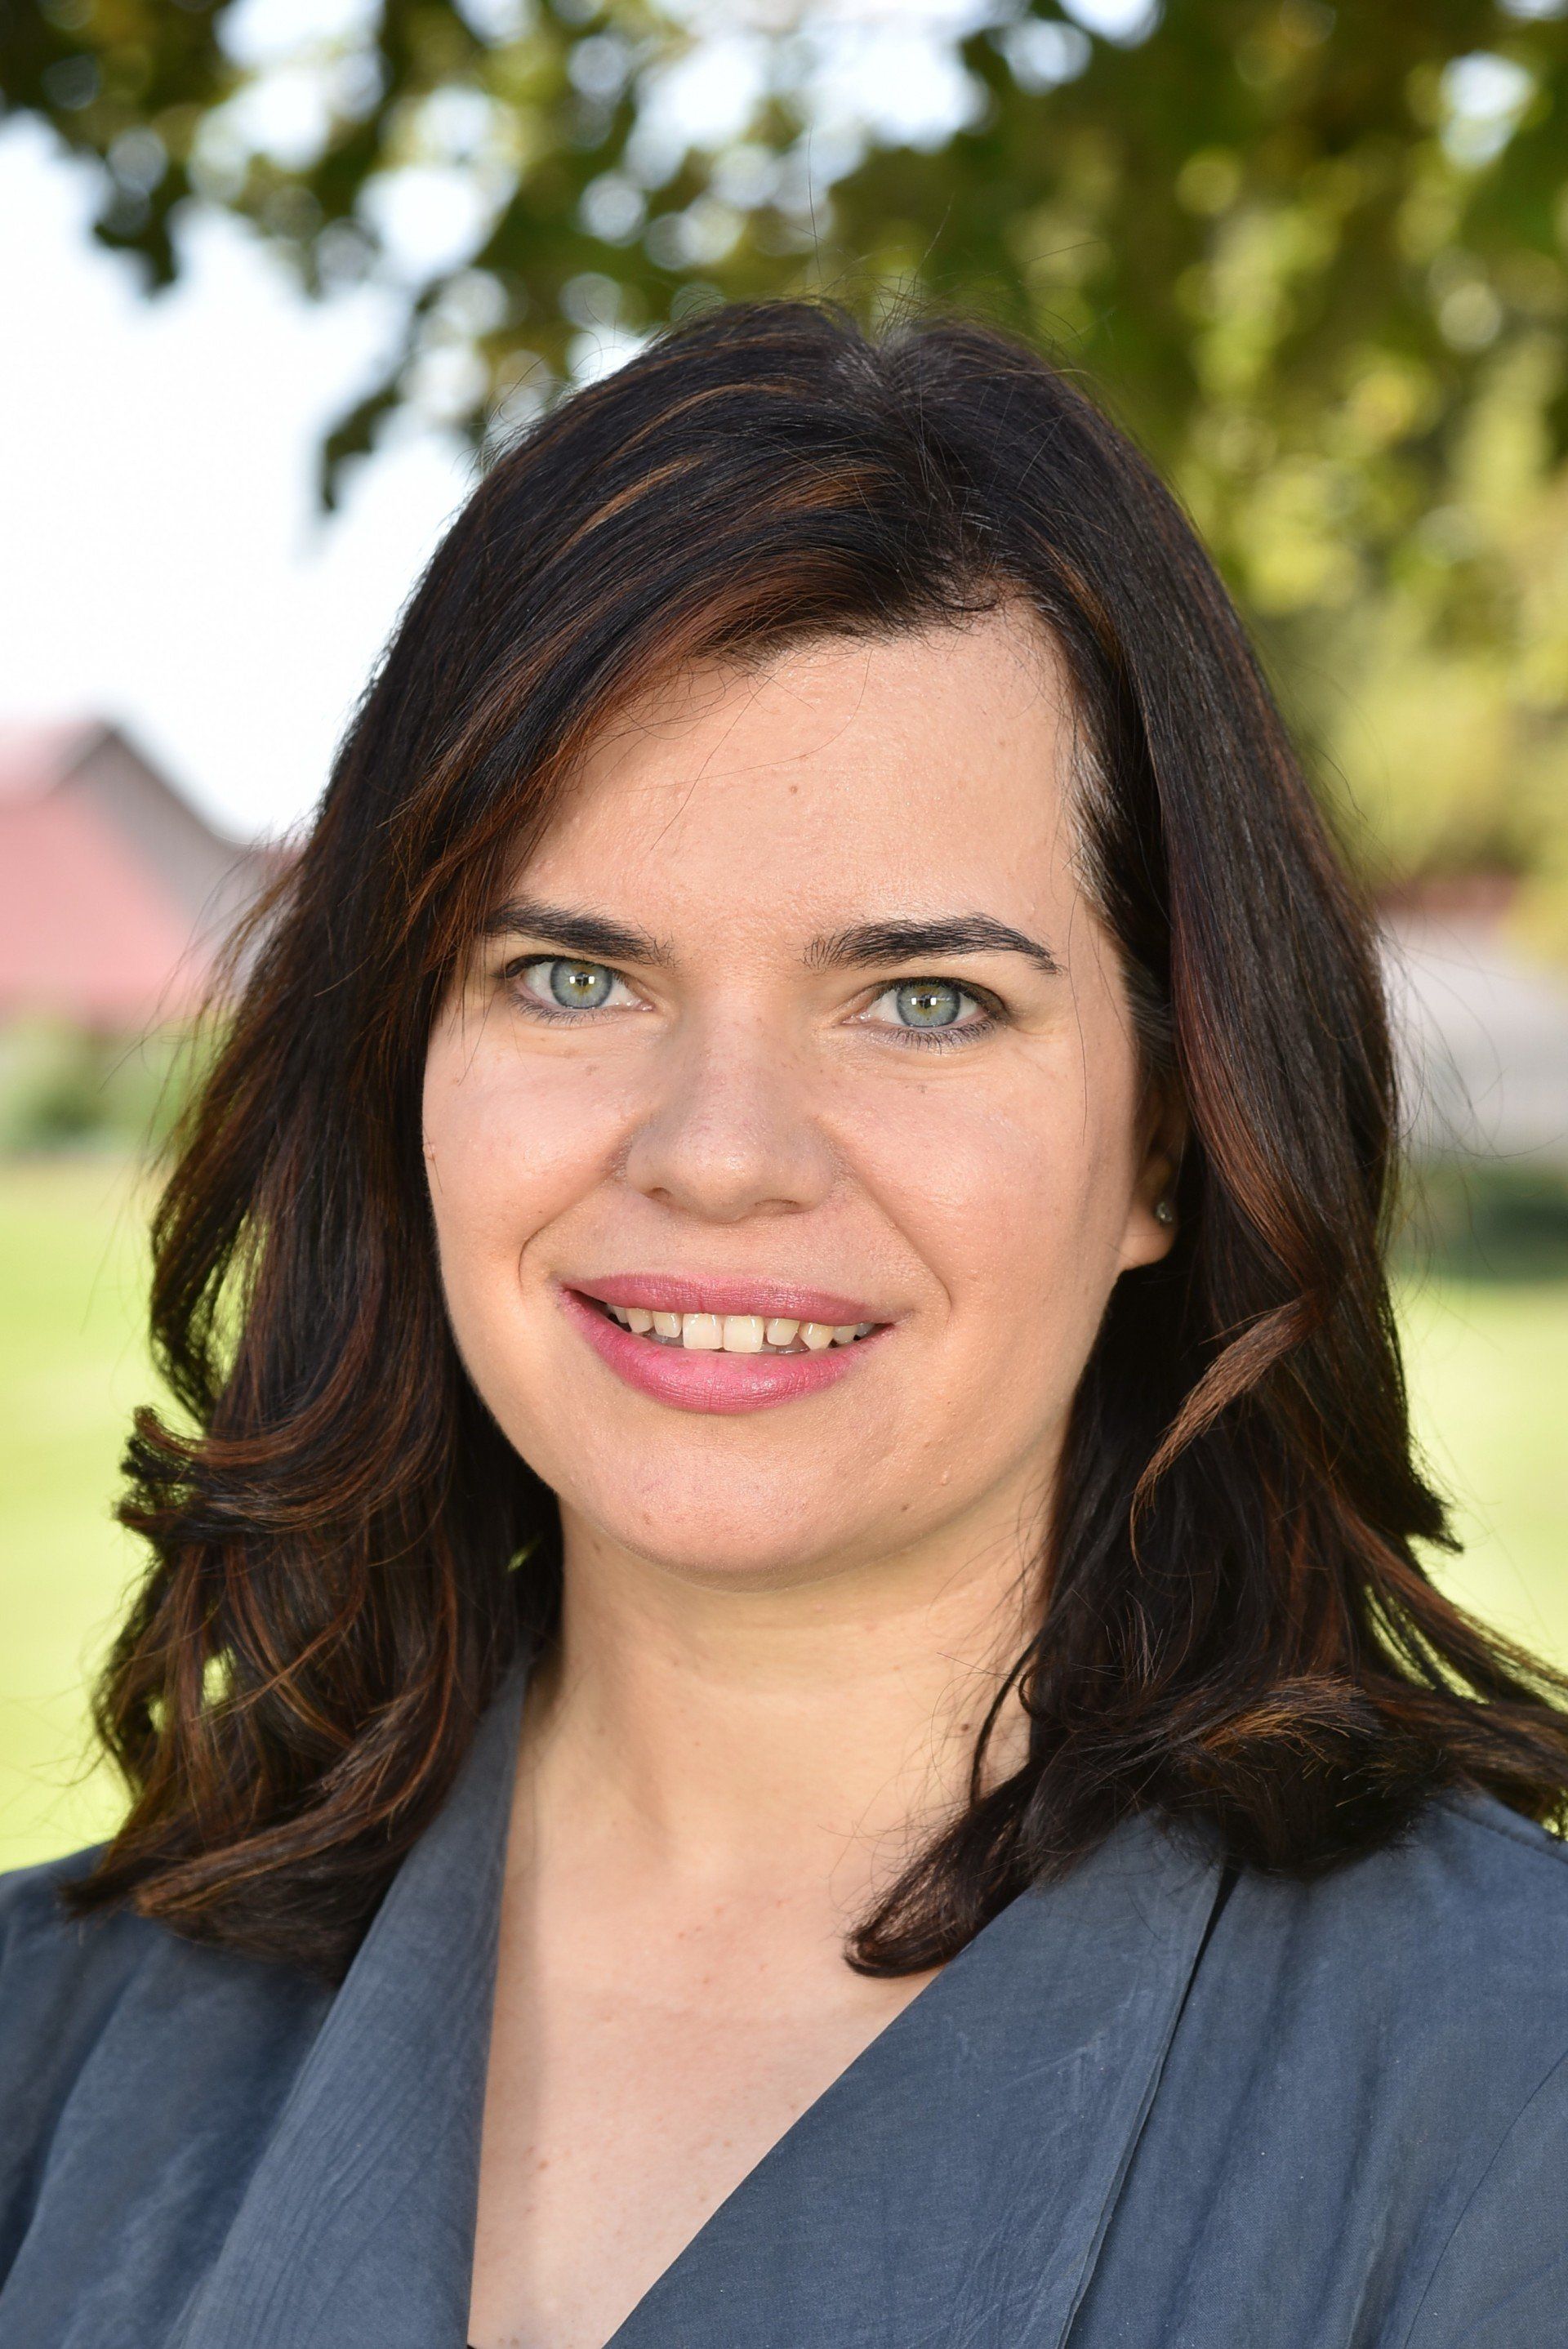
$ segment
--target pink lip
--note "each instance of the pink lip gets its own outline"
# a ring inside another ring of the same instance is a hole
[[[607,1304],[682,1313],[791,1318],[841,1327],[885,1319],[862,1302],[834,1293],[758,1280],[697,1279],[651,1273],[627,1273],[572,1281],[571,1288]]]
[[[591,1293],[556,1283],[561,1308],[605,1363],[629,1384],[658,1401],[684,1409],[713,1413],[744,1412],[815,1393],[851,1371],[862,1356],[890,1333],[886,1323],[853,1344],[796,1355],[743,1355],[662,1345],[629,1331],[587,1301],[589,1293],[620,1304],[623,1297],[604,1293],[613,1288],[635,1291],[624,1300],[667,1311],[758,1311],[843,1324],[872,1318],[861,1311],[836,1309],[849,1300],[826,1299],[821,1292],[771,1290],[753,1285],[744,1292],[748,1302],[716,1306],[706,1299],[741,1294],[733,1284],[696,1284],[660,1278],[648,1284],[618,1276],[614,1281],[596,1282]],[[758,1299],[774,1297],[810,1298],[824,1309],[810,1312],[795,1304],[759,1304]],[[700,1288],[703,1301],[674,1302],[676,1290],[695,1298]]]

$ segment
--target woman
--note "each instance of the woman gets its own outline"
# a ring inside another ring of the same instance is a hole
[[[567,401],[490,471],[435,559],[350,733],[308,845],[261,920],[240,1008],[191,1114],[157,1220],[153,1330],[182,1424],[138,1413],[123,1511],[154,1559],[101,1686],[99,1723],[133,1797],[109,1846],[7,1880],[0,2012],[4,2349],[443,2349],[915,2348],[1479,2349],[1568,2341],[1568,1864],[1550,1834],[1568,1781],[1563,1684],[1454,1612],[1417,1562],[1445,1522],[1413,1462],[1380,1254],[1391,1177],[1389,1053],[1372,944],[1220,586],[1182,519],[1125,440],[1036,356],[974,325],[929,323],[871,343],[833,308],[788,303],[711,313]]]

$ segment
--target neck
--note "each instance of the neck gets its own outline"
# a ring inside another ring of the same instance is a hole
[[[955,1556],[951,1536],[939,1555],[914,1554],[790,1588],[719,1587],[678,1576],[624,1551],[566,1516],[562,1633],[530,1689],[520,1783],[540,1830],[616,1866],[702,1892],[763,1893],[784,1883],[826,1882],[836,1907],[857,1911],[917,1843],[966,1798],[975,1744],[987,1711],[1035,1620],[1038,1585],[1025,1558],[988,1540]],[[988,1783],[1018,1764],[1027,1728],[1015,1691],[992,1733]]]

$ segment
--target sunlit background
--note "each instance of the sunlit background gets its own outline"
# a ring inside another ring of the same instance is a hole
[[[1377,895],[1406,1072],[1413,1174],[1398,1275],[1418,1423],[1467,1547],[1432,1566],[1467,1601],[1568,1663],[1568,0],[1420,0],[1337,10],[1326,0],[26,0],[0,35],[0,1868],[77,1846],[113,1824],[116,1790],[89,1757],[85,1692],[139,1557],[111,1515],[130,1408],[158,1393],[143,1336],[153,1149],[176,1094],[180,1048],[222,925],[300,838],[356,698],[415,576],[487,455],[570,385],[618,364],[665,320],[727,295],[825,291],[872,319],[923,301],[982,311],[1077,369],[1152,452],[1205,531],[1247,616],[1348,851]]]

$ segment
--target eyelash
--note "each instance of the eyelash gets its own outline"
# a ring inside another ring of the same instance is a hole
[[[544,1022],[576,1024],[596,1015],[593,1008],[579,1010],[543,1002],[513,988],[515,999],[529,1016]],[[500,977],[510,984],[520,978],[525,971],[561,961],[573,961],[581,968],[611,971],[613,967],[562,956],[536,955],[513,960],[503,967]],[[613,972],[614,978],[622,978],[622,973]]]
[[[959,1026],[921,1030],[889,1023],[888,1031],[903,1043],[921,1049],[945,1049],[991,1034],[1003,1023],[1006,1014],[999,999],[985,991],[948,979],[936,982],[951,986],[979,1006],[982,1016]],[[541,1001],[514,988],[514,998],[529,1016],[543,1021],[574,1024],[595,1016],[594,1009],[576,1010]],[[562,960],[578,960],[578,967],[610,972],[614,978],[624,978],[613,967],[561,956],[536,955],[517,958],[504,966],[500,975],[510,985],[528,970]],[[902,986],[916,982],[907,979],[892,981],[874,1000]]]

